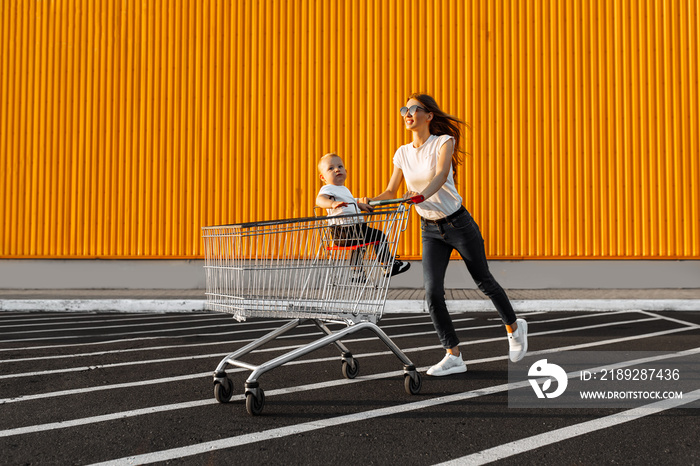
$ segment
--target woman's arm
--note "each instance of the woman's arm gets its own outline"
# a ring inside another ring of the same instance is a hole
[[[398,194],[399,189],[404,179],[403,173],[401,169],[394,165],[394,170],[391,177],[386,189],[380,194],[369,200],[377,201],[376,200],[396,199]]]

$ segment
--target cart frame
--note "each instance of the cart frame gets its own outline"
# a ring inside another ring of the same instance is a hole
[[[233,383],[226,373],[228,365],[252,371],[245,382],[246,409],[250,415],[260,415],[265,404],[265,395],[257,380],[265,373],[332,343],[341,353],[341,371],[344,378],[353,379],[359,374],[359,363],[341,340],[347,336],[363,330],[370,330],[386,345],[403,364],[405,391],[410,394],[419,394],[422,385],[421,378],[412,362],[377,324],[383,312],[390,276],[380,272],[393,266],[398,241],[406,226],[411,204],[423,200],[418,198],[372,202],[378,207],[374,213],[365,215],[332,217],[316,217],[209,227],[204,227],[207,309],[232,313],[239,321],[251,317],[292,318],[287,323],[224,357],[213,373],[215,399],[223,404],[229,402],[234,392]],[[320,338],[261,364],[252,364],[240,359],[291,330],[310,320],[324,335]],[[361,221],[381,223],[385,239],[367,242],[362,238],[340,244],[331,232],[329,221],[355,224]],[[271,236],[300,235],[301,246],[288,247],[287,243]],[[359,270],[365,281],[358,284],[342,283]],[[334,332],[326,324],[342,324],[346,327]],[[305,256],[296,262],[286,255]],[[318,309],[325,303],[333,309]],[[390,253],[390,261],[379,261]],[[286,288],[280,282],[293,282]],[[297,271],[292,275],[287,268]]]

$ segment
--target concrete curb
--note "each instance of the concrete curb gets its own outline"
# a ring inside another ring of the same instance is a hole
[[[97,312],[101,311],[116,312],[153,312],[157,313],[205,311],[205,303],[204,299],[192,300],[160,299],[9,299],[0,301],[0,311],[16,311],[79,312]]]
[[[153,312],[157,313],[174,312],[198,312],[205,311],[205,300],[201,299],[9,299],[0,301],[0,311],[11,312],[43,311],[58,312]],[[632,310],[667,311],[700,311],[700,300],[696,299],[556,299],[552,300],[512,300],[514,310],[521,312],[544,311],[609,311]],[[451,312],[496,312],[490,300],[451,300],[446,302]],[[419,300],[387,300],[384,313],[420,313],[427,312],[424,301]]]

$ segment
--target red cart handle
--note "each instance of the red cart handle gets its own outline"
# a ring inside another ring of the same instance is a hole
[[[386,200],[370,201],[369,204],[371,206],[380,206],[396,204],[404,203],[413,204],[417,204],[423,202],[425,199],[423,195],[418,195],[408,198],[403,198]]]

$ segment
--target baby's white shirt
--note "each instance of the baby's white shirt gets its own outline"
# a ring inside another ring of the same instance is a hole
[[[336,209],[326,209],[329,216],[335,216],[351,214],[358,214],[361,212],[357,204],[357,200],[353,196],[350,190],[346,187],[326,184],[320,189],[318,194],[322,194],[332,196],[336,201],[345,202],[349,205],[348,206],[335,208]],[[360,220],[360,217],[351,218],[333,219],[329,219],[329,224],[349,224],[356,223],[360,221],[364,221],[364,219]]]

